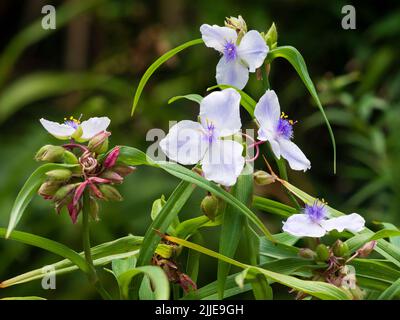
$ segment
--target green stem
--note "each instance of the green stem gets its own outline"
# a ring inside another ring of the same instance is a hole
[[[104,288],[101,283],[98,277],[96,270],[94,266],[91,252],[90,235],[90,225],[89,221],[90,211],[90,200],[88,192],[84,192],[83,198],[82,221],[83,248],[84,252],[85,259],[89,266],[89,271],[87,274],[89,280],[94,286],[103,299],[107,300],[111,300],[111,296],[109,294]]]

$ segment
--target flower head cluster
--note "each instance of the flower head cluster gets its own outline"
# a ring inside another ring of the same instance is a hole
[[[290,216],[284,224],[282,229],[286,232],[299,237],[322,237],[328,232],[335,230],[341,232],[345,230],[352,232],[358,232],[364,229],[365,221],[359,214],[355,213],[334,218],[329,218],[328,212],[325,204],[317,201],[313,204],[304,206],[303,213]]]
[[[254,30],[247,31],[246,25],[243,19],[239,15],[239,18],[231,18],[227,20],[225,28],[215,25],[211,26],[207,24],[203,24],[200,28],[203,40],[206,46],[214,49],[223,54],[216,68],[216,79],[218,84],[226,84],[234,86],[242,90],[247,83],[249,78],[249,72],[255,72],[257,68],[261,67],[268,53],[269,49],[265,41],[259,32]]]
[[[87,190],[91,204],[91,214],[97,220],[98,205],[96,200],[119,201],[123,198],[113,185],[122,183],[125,176],[133,172],[134,168],[117,164],[120,148],[116,147],[107,153],[109,132],[105,131],[111,121],[107,118],[92,118],[81,123],[72,118],[61,124],[42,119],[41,122],[46,130],[59,139],[72,138],[71,142],[62,146],[47,145],[41,148],[36,155],[37,160],[71,165],[64,168],[51,170],[46,173],[47,179],[41,186],[38,192],[43,198],[54,202],[56,211],[60,213],[61,209],[66,207],[74,224],[76,222],[83,205],[83,193]],[[89,140],[88,145],[78,144],[73,138],[79,136],[80,141]]]

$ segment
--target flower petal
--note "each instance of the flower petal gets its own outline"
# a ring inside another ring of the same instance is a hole
[[[228,42],[236,43],[237,35],[236,31],[230,28],[226,27],[222,27],[215,25],[211,26],[207,24],[203,24],[200,28],[200,31],[202,35],[202,38],[206,46],[213,48],[219,51],[219,52],[223,52],[225,44]]]
[[[358,232],[364,229],[365,225],[365,221],[363,217],[356,213],[352,213],[352,214],[329,219],[327,220],[322,221],[321,224],[327,231],[330,231],[335,229],[340,232],[341,232],[345,229],[351,232]]]
[[[237,133],[241,129],[240,108],[240,103],[241,95],[235,90],[231,88],[220,91],[213,92],[204,98],[200,104],[200,115],[199,113],[200,121],[205,129],[211,122],[214,126],[216,131],[216,136],[223,137]]]
[[[279,101],[277,96],[274,90],[267,90],[256,105],[254,112],[255,117],[258,122],[262,128],[269,130],[274,130],[278,124],[280,117],[281,111]]]
[[[66,140],[70,138],[73,133],[76,132],[74,128],[65,124],[61,124],[56,122],[50,121],[42,118],[41,120],[40,118],[40,122],[45,129],[51,134],[55,137],[62,140]]]
[[[250,72],[255,72],[256,68],[259,68],[263,63],[268,53],[269,49],[265,41],[262,37],[258,31],[252,30],[244,35],[238,47],[237,53],[240,58],[245,61],[248,66]]]
[[[82,122],[80,126],[81,126],[82,130],[82,136],[78,139],[81,141],[85,141],[89,140],[96,135],[101,132],[106,130],[110,123],[110,119],[107,117],[94,117]]]
[[[160,148],[170,159],[185,165],[198,163],[203,157],[207,148],[207,142],[204,138],[203,132],[203,128],[200,123],[187,120],[179,122],[172,127],[166,137],[160,141]]]
[[[277,140],[279,144],[280,148],[281,156],[287,160],[291,169],[296,170],[301,170],[305,171],[311,168],[311,164],[299,147],[291,141],[287,139],[282,138]]]
[[[232,140],[216,140],[211,146],[202,161],[202,168],[206,179],[219,183],[225,186],[231,186],[235,184],[238,177],[242,171],[245,163],[244,158],[242,155],[243,149],[242,144]]]
[[[300,237],[320,237],[324,236],[326,232],[325,229],[318,224],[309,219],[307,215],[303,214],[295,214],[290,216],[284,224],[282,228],[285,232],[289,233],[292,235]]]
[[[239,59],[230,60],[228,61],[225,57],[221,57],[221,58],[217,65],[216,70],[216,79],[218,84],[222,84],[229,85],[236,87],[239,89],[243,89],[246,85],[248,81],[249,77],[249,71],[247,67],[242,63],[241,63]]]

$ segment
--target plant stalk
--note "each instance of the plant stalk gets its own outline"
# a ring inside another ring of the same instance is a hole
[[[105,290],[100,281],[95,268],[94,265],[91,252],[90,235],[90,224],[89,220],[90,212],[90,204],[89,193],[85,190],[83,197],[82,222],[83,249],[85,258],[89,266],[89,271],[87,274],[89,280],[94,286],[98,292],[104,300],[111,300],[111,297],[107,291]]]

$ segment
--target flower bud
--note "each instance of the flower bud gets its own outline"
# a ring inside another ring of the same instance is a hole
[[[123,177],[117,173],[112,170],[108,170],[106,171],[100,175],[100,177],[108,180],[113,183],[115,183],[119,184],[123,182]]]
[[[58,162],[61,162],[63,159],[63,157],[65,150],[64,148],[60,146],[46,145],[39,149],[35,156],[36,161]]]
[[[256,184],[262,186],[270,184],[275,182],[275,177],[264,171],[260,170],[258,170],[253,174],[254,180]]]
[[[263,36],[265,40],[267,45],[268,45],[269,49],[272,49],[276,47],[277,45],[278,35],[277,31],[276,26],[273,22],[271,26],[265,35],[264,33]]]
[[[108,142],[109,142],[108,138],[111,134],[110,133],[106,131],[102,131],[96,135],[89,141],[88,146],[89,150],[98,154],[105,153],[108,149]]]
[[[112,186],[106,184],[102,184],[98,186],[103,196],[104,200],[109,201],[122,201],[123,199],[121,195],[118,191],[117,189]]]
[[[174,246],[169,245],[161,243],[159,243],[155,251],[156,253],[157,254],[161,256],[161,257],[165,259],[169,259],[172,255],[174,251]]]
[[[314,251],[308,248],[301,248],[298,253],[300,257],[308,259],[316,259],[317,255]]]
[[[72,173],[70,170],[66,169],[56,169],[54,170],[53,170],[46,172],[46,176],[50,179],[48,180],[57,181],[66,181],[70,179],[72,175]]]
[[[359,249],[357,251],[359,257],[364,257],[362,258],[369,256],[375,248],[377,243],[378,242],[374,240],[369,242],[368,242],[365,244]]]
[[[89,211],[91,216],[94,221],[99,221],[99,215],[98,217],[99,209],[99,205],[97,201],[91,197],[90,198],[90,211]]]
[[[316,248],[317,258],[320,261],[327,261],[329,259],[330,255],[329,250],[327,246],[323,244],[319,244]]]
[[[110,151],[103,163],[103,167],[106,168],[110,168],[114,166],[118,158],[120,152],[120,148],[118,146],[116,147]]]
[[[340,240],[337,240],[334,244],[332,249],[335,256],[338,257],[343,257],[348,255],[349,254],[349,250],[348,245]]]
[[[117,165],[113,166],[112,170],[120,175],[120,176],[125,177],[130,174],[136,171],[136,167],[120,165]]]
[[[218,212],[218,208],[219,202],[218,198],[213,195],[208,195],[202,200],[201,205],[201,207],[203,214],[207,216],[210,220],[214,220]]]
[[[63,162],[66,164],[78,164],[79,162],[79,161],[75,154],[67,150],[65,150],[63,156]]]
[[[60,183],[53,181],[47,181],[42,184],[39,189],[38,192],[39,195],[46,199],[51,199],[55,194],[60,187]]]
[[[229,28],[233,29],[238,33],[242,32],[243,34],[247,32],[247,27],[246,23],[242,17],[242,16],[239,15],[237,18],[235,17],[226,18],[225,21],[225,26]]]
[[[56,202],[60,201],[66,198],[67,196],[72,195],[73,192],[76,187],[77,184],[68,184],[59,188],[57,192],[55,194],[53,198]]]

